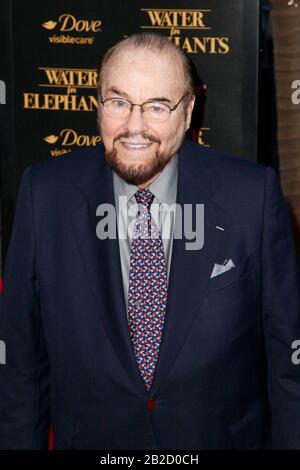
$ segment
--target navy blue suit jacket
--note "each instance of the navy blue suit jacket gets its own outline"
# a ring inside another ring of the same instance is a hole
[[[6,260],[0,320],[0,338],[6,342],[6,364],[0,366],[0,447],[4,449],[46,449],[49,424],[54,428],[54,449],[152,449],[154,437],[157,449],[254,449],[265,448],[300,449],[300,367],[292,363],[292,342],[300,337],[299,273],[287,207],[274,170],[259,164],[210,150],[186,140],[179,152],[177,203],[204,204],[204,246],[199,251],[185,250],[185,238],[174,240],[166,317],[159,356],[151,389],[147,392],[136,363],[129,338],[117,239],[100,240],[96,235],[96,207],[102,203],[114,203],[112,170],[105,162],[102,145],[27,167],[21,180],[12,234]],[[231,258],[235,267],[215,277],[210,277],[215,263],[221,264]]]

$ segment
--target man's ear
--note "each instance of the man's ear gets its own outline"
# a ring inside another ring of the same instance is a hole
[[[186,127],[185,131],[187,131],[189,129],[192,116],[192,114],[195,102],[195,95],[193,95],[190,100],[190,101],[188,105],[186,116]]]

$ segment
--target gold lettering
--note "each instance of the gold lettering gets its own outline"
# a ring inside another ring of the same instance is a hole
[[[82,19],[78,20],[72,15],[67,13],[60,16],[58,21],[62,24],[60,30],[66,32],[72,31],[83,32],[100,32],[102,22],[99,20],[84,20]]]
[[[54,43],[73,44],[93,44],[94,40],[94,37],[74,37],[67,35],[62,35],[58,36],[54,35],[55,36],[49,36],[49,39],[48,37],[50,43]]]
[[[186,51],[188,53],[192,53],[194,52],[191,45],[188,37],[186,37],[183,42],[182,49]]]
[[[191,11],[187,10],[183,11],[169,10],[146,10],[150,19],[152,26],[163,27],[181,27],[206,28],[205,24],[203,20],[204,15],[204,11]]]
[[[178,13],[179,12],[175,11],[173,13],[173,20],[172,25],[173,27],[177,27],[178,25]]]
[[[194,46],[199,48],[201,52],[205,53],[206,51],[206,43],[207,38],[204,38],[194,37]],[[196,52],[195,50],[192,52]]]
[[[165,12],[164,15],[163,24],[162,22],[163,26],[173,27],[172,26],[173,24],[169,13],[167,12]]]
[[[23,93],[24,97],[24,108],[27,109],[32,109],[36,108],[35,98],[35,94],[31,93]]]
[[[188,26],[192,25],[193,26],[192,16],[190,12],[184,11],[185,12],[181,12],[182,18],[182,26]]]
[[[62,137],[62,143],[60,143],[64,146],[68,146],[75,145],[76,143],[76,132],[71,129],[65,129],[60,132],[60,136]]]
[[[64,14],[59,17],[59,22],[62,22],[62,25],[60,29],[62,31],[71,31],[74,29],[75,23],[76,20],[74,16],[70,14]],[[67,25],[71,24],[70,25],[70,26]]]
[[[44,105],[42,109],[46,109],[59,110],[59,106],[62,101],[63,101],[63,97],[60,95],[55,95],[45,94],[44,97]]]
[[[170,37],[169,39],[173,41],[177,47],[181,47],[181,38],[179,37]]]
[[[47,78],[50,85],[72,86],[74,87],[79,86],[96,87],[97,79],[97,70],[87,70],[83,69],[79,70],[67,69],[44,69]]]
[[[24,93],[24,108],[27,109],[48,110],[77,111],[93,111],[98,108],[97,99],[93,96],[84,96],[78,97],[78,95],[70,95],[48,94],[28,93]]]
[[[61,77],[61,72],[57,70],[51,69],[46,69],[45,71],[49,84],[57,84],[59,83],[60,75]]]
[[[78,135],[77,132],[72,129],[63,129],[60,133],[60,137],[62,138],[62,142],[61,145],[66,146],[71,146],[76,145],[80,147],[85,146],[94,146],[99,142],[101,141],[101,137],[99,135],[95,136],[91,136],[82,134],[83,135]]]
[[[207,147],[210,147],[210,144],[206,143],[205,140],[205,136],[209,130],[211,129],[206,127],[204,128],[190,128],[187,133],[188,138],[195,142]]]
[[[194,37],[190,38],[188,37],[172,36],[172,35],[168,38],[173,41],[177,47],[180,47],[188,53],[193,54],[197,53],[210,54],[227,54],[230,50],[229,41],[229,37]]]
[[[226,54],[228,53],[230,49],[229,44],[229,38],[227,37],[221,37],[223,38],[219,38],[219,44],[220,48],[219,53]]]
[[[148,10],[150,11],[147,11],[151,22],[152,24],[152,26],[162,26],[163,12]]]
[[[196,11],[198,12],[193,12],[193,26],[197,26],[204,29],[205,25],[202,19],[203,19],[204,14],[202,12]]]
[[[50,150],[50,153],[52,157],[57,157],[71,152],[71,149],[65,150],[67,149],[63,149],[59,150],[55,149],[56,150]]]
[[[82,96],[79,101],[78,105],[78,109],[76,110],[81,111],[81,110],[84,111],[89,111],[89,107],[87,101],[86,101],[84,96]]]
[[[205,143],[204,138],[204,130],[210,130],[206,128],[204,129],[200,128],[199,130],[198,128],[198,135],[197,142],[202,145],[208,147],[211,145]]]

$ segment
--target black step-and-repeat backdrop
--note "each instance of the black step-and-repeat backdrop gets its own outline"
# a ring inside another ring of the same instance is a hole
[[[100,141],[96,121],[96,71],[102,51],[120,38],[138,31],[157,31],[167,36],[176,44],[187,52],[193,61],[203,82],[205,93],[205,105],[204,120],[201,112],[195,113],[189,137],[200,143],[255,160],[257,156],[257,117],[259,50],[259,0],[133,0],[129,1],[119,0],[102,1],[96,0],[53,0],[49,2],[42,2],[15,0],[1,0],[0,10],[1,32],[1,60],[3,67],[0,78],[6,83],[6,104],[1,104],[1,143],[2,252],[4,261],[10,236],[18,186],[23,169],[30,164],[47,158],[57,158],[78,148],[95,145]],[[199,101],[200,106],[204,101],[203,97]]]

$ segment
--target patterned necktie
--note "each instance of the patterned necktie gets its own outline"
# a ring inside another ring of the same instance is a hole
[[[148,391],[151,385],[157,360],[162,335],[167,298],[167,276],[166,263],[161,235],[150,213],[150,209],[154,196],[151,191],[146,188],[137,191],[135,195],[139,208],[133,232],[131,248],[128,299],[128,316],[129,332],[138,366]]]

